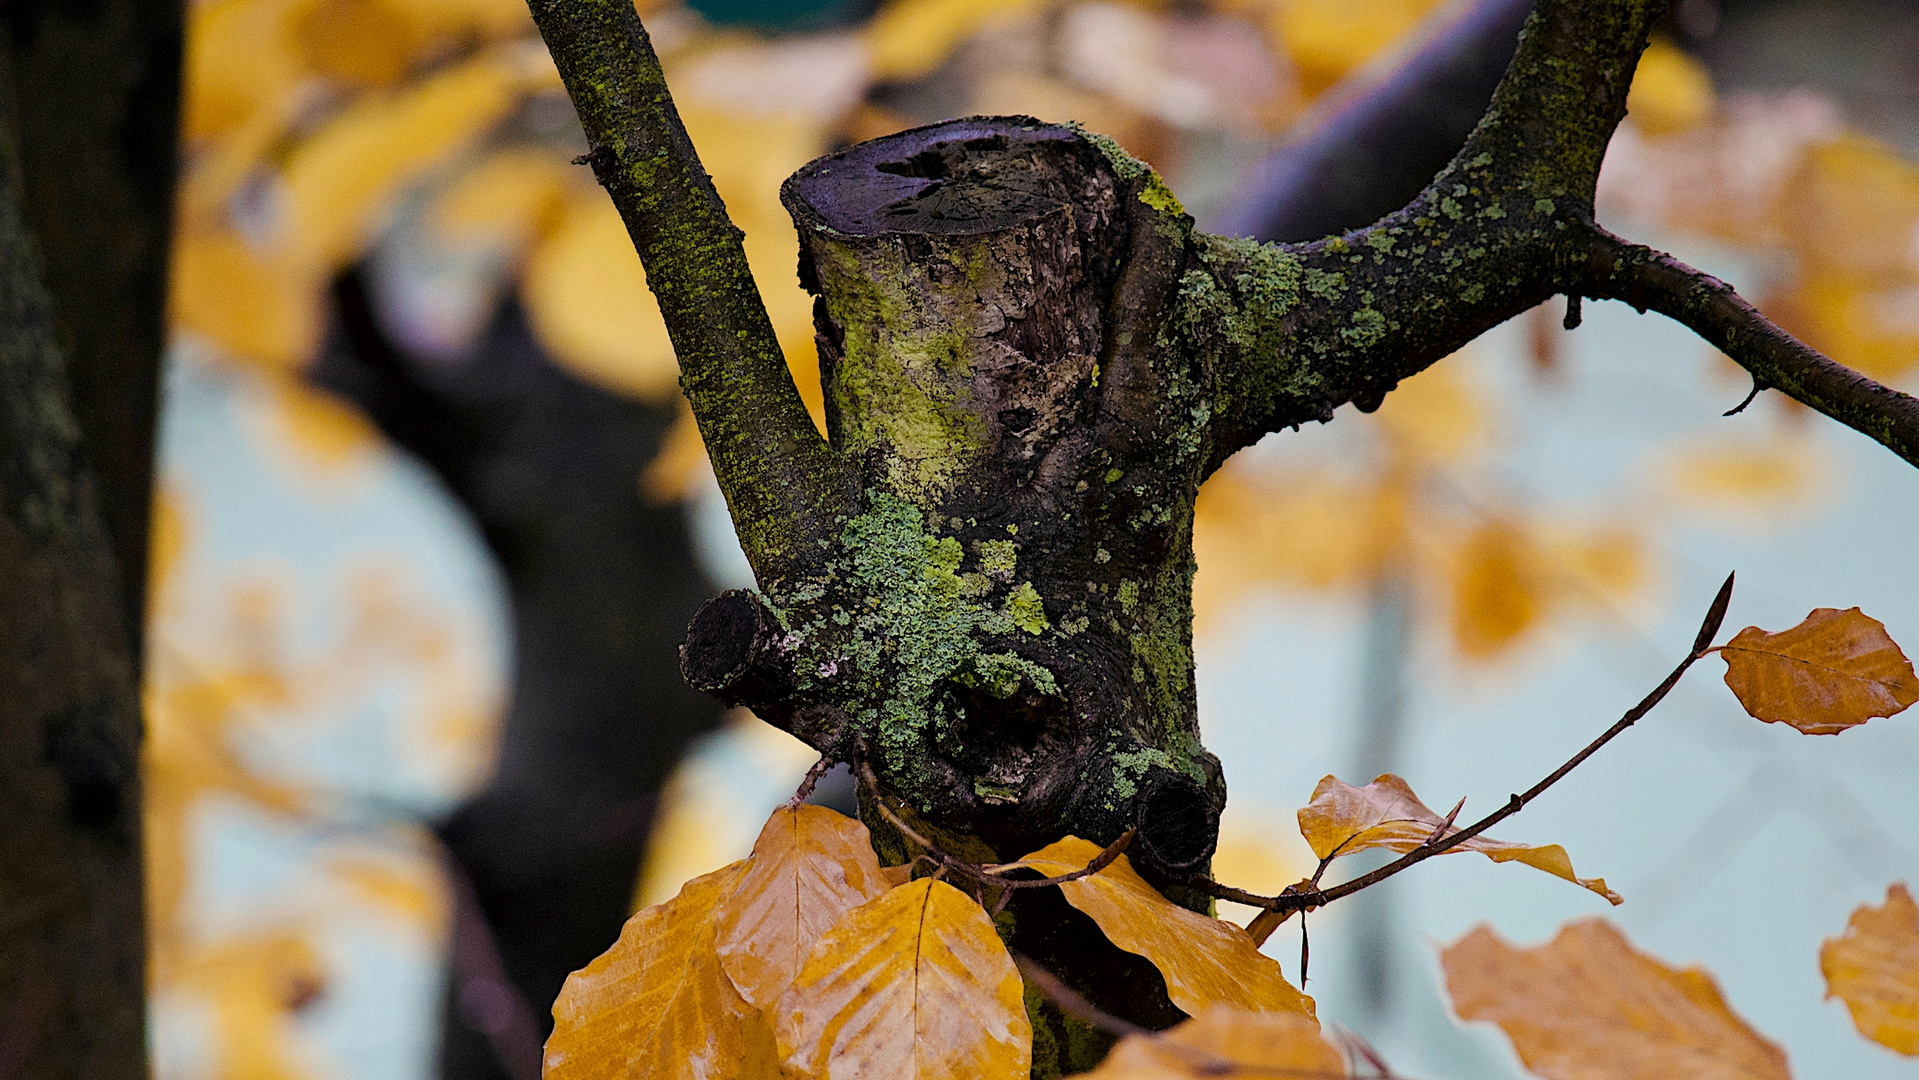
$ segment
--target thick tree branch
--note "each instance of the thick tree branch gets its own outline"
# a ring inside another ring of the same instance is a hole
[[[1214,461],[1274,429],[1331,417],[1333,408],[1348,401],[1370,411],[1394,385],[1501,322],[1565,288],[1591,208],[1599,167],[1612,132],[1623,117],[1631,76],[1663,0],[1540,0],[1522,32],[1518,48],[1484,118],[1453,160],[1411,204],[1366,228],[1310,244],[1257,246],[1245,241],[1197,238],[1205,277],[1189,285],[1187,325],[1195,347],[1214,356],[1218,395]]]
[[[1741,297],[1727,283],[1646,246],[1630,243],[1596,226],[1589,232],[1589,264],[1583,290],[1590,297],[1623,300],[1641,311],[1654,310],[1682,323],[1752,373],[1755,390],[1774,388],[1837,421],[1876,439],[1908,462],[1919,466],[1919,398],[1901,393],[1828,358],[1787,333]]]
[[[812,549],[853,506],[847,472],[815,431],[791,379],[745,258],[741,237],[701,165],[670,97],[657,57],[632,4],[626,0],[531,0],[531,11],[575,105],[592,149],[586,159],[620,211],[647,273],[681,365],[682,381],[752,566],[764,585],[792,576],[796,557]]]
[[[0,1072],[26,1080],[125,1078],[146,1075],[144,953],[138,755],[141,724],[134,663],[112,545],[81,450],[64,357],[23,203],[9,35],[0,23],[0,1056]]]
[[[1760,387],[1774,387],[1883,443],[1909,462],[1919,465],[1919,403],[1821,355],[1768,321],[1724,284],[1650,249],[1624,242],[1594,224],[1591,207],[1600,161],[1623,112],[1633,70],[1664,0],[1540,0],[1527,23],[1511,66],[1482,122],[1448,166],[1410,205],[1363,229],[1309,244],[1272,245],[1196,236],[1199,272],[1188,277],[1184,323],[1192,347],[1213,360],[1218,392],[1213,463],[1272,430],[1310,420],[1329,420],[1336,406],[1349,402],[1369,412],[1395,385],[1493,326],[1557,293],[1619,299],[1679,320],[1752,372]]]

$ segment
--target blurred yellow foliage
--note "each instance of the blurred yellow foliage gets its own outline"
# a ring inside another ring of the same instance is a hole
[[[1644,131],[1655,136],[1675,134],[1698,127],[1711,117],[1717,105],[1711,75],[1702,63],[1665,39],[1655,38],[1642,56],[1629,93],[1627,110]]]
[[[992,22],[1033,12],[1042,6],[1041,0],[893,0],[876,15],[865,30],[874,76],[881,80],[904,81],[923,77],[942,64],[959,45]]]
[[[1443,0],[1279,0],[1269,15],[1269,29],[1278,47],[1290,55],[1299,72],[1302,88],[1309,97],[1317,95],[1398,42],[1443,4]]]

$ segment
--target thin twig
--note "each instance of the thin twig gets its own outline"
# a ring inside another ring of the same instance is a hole
[[[1018,952],[1014,952],[1010,955],[1024,979],[1066,1014],[1110,1035],[1124,1037],[1132,1035],[1150,1036],[1154,1034],[1151,1030],[1101,1010],[1043,966]]]
[[[1156,1050],[1184,1059],[1201,1075],[1216,1076],[1240,1075],[1281,1077],[1296,1080],[1349,1080],[1348,1074],[1278,1066],[1253,1065],[1236,1062],[1203,1049],[1164,1038],[1162,1034],[1101,1010],[1043,966],[1015,951],[1010,955],[1024,979],[1064,1013],[1102,1032],[1119,1038],[1136,1037],[1149,1040]]]
[[[1290,889],[1274,897],[1260,897],[1201,878],[1188,884],[1214,897],[1277,911],[1308,910],[1361,891],[1431,857],[1453,850],[1518,812],[1654,708],[1693,664],[1713,650],[1711,644],[1724,620],[1735,578],[1730,574],[1714,599],[1688,654],[1661,683],[1608,730],[1524,793],[1512,795],[1505,805],[1466,828],[1436,840],[1429,839],[1392,862],[1359,877],[1324,890],[1314,887],[1296,891]]]
[[[818,782],[836,763],[830,757],[822,756],[806,773],[792,797],[786,805],[789,810],[796,809],[803,804],[812,794]]]

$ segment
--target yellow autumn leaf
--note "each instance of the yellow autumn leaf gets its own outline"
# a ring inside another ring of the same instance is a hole
[[[1910,662],[1879,622],[1856,609],[1817,608],[1796,627],[1774,634],[1749,625],[1720,649],[1727,666],[1725,680],[1748,713],[1763,722],[1784,722],[1806,734],[1834,734],[1872,718],[1893,716],[1919,700],[1919,681]]]
[[[294,29],[300,16],[313,0],[215,0],[190,5],[186,37],[186,66],[182,137],[191,144],[217,138],[245,125],[259,111],[273,111],[308,78],[304,54]]]
[[[1227,1075],[1280,1076],[1301,1080],[1319,1077],[1335,1080],[1349,1075],[1340,1052],[1321,1035],[1317,1023],[1297,1014],[1247,1011],[1216,1005],[1164,1032],[1151,1035],[1131,1035],[1121,1040],[1095,1070],[1084,1075],[1094,1080],[1190,1080]]]
[[[1011,1080],[1027,1076],[1031,1060],[1031,1030],[1024,1005],[1022,980],[986,911],[952,885],[927,878],[902,885],[848,912],[823,936],[776,1008],[773,1027],[786,1074],[792,1080],[840,1080],[857,1077],[884,1077],[905,1080]]]
[[[1530,949],[1514,949],[1483,924],[1441,953],[1442,966],[1454,1010],[1461,1019],[1493,1021],[1505,1031],[1528,1070],[1548,1080],[1791,1080],[1785,1053],[1730,1010],[1712,976],[1698,966],[1676,971],[1653,957],[1637,952],[1619,931],[1603,920],[1589,919],[1566,925],[1550,943]]]
[[[714,907],[734,886],[745,863],[739,861],[688,882],[674,899],[639,912],[627,921],[616,944],[585,967],[569,976],[553,1007],[554,1031],[545,1045],[543,1080],[734,1080],[745,1052],[738,996],[722,972],[715,949]]]
[[[1654,136],[1678,133],[1700,126],[1713,116],[1715,97],[1710,74],[1704,64],[1662,37],[1652,41],[1641,57],[1628,96],[1628,114],[1643,131]]]
[[[323,328],[325,278],[315,266],[303,260],[259,253],[238,234],[224,228],[186,229],[175,238],[169,276],[169,319],[176,328],[202,337],[217,346],[228,358],[252,362],[281,374],[303,366],[318,348]]]
[[[588,190],[569,200],[552,231],[536,246],[521,281],[521,296],[536,334],[557,363],[578,377],[614,392],[657,401],[675,392],[679,367],[658,306],[647,286],[644,271],[616,210],[602,192]]]
[[[1545,617],[1548,600],[1548,576],[1532,538],[1517,523],[1495,519],[1472,529],[1453,553],[1448,584],[1452,595],[1451,618],[1453,641],[1461,654],[1471,660],[1491,660],[1515,647]]]
[[[1904,1055],[1919,1055],[1919,909],[1903,881],[1889,886],[1884,906],[1861,905],[1851,914],[1843,937],[1825,940],[1820,952],[1821,968],[1828,986],[1828,996],[1845,1000],[1857,1028],[1863,1035]]]
[[[391,93],[363,94],[298,146],[288,160],[281,179],[288,209],[280,236],[326,268],[337,266],[356,255],[402,186],[417,179],[480,136],[517,104],[528,81],[523,63],[506,49],[488,52]]]
[[[297,22],[296,34],[305,51],[307,62],[315,72],[350,85],[386,86],[404,77],[425,41],[417,26],[406,17],[404,0],[322,0],[309,5]]]
[[[1273,6],[1268,28],[1277,48],[1290,55],[1299,70],[1303,92],[1315,96],[1415,30],[1444,0],[1283,0]]]
[[[717,949],[722,967],[746,1001],[763,1010],[776,1002],[798,972],[818,939],[847,911],[887,892],[867,828],[860,821],[825,807],[804,805],[775,809],[759,835],[736,890],[717,907]]]
[[[1489,426],[1473,386],[1459,374],[1460,366],[1456,359],[1448,364],[1437,364],[1405,380],[1386,397],[1371,421],[1382,429],[1396,453],[1425,465],[1459,464],[1485,445]]]
[[[571,185],[576,168],[549,148],[517,146],[496,151],[457,179],[435,198],[426,221],[442,240],[471,245],[493,245],[517,251],[556,216]]]
[[[892,0],[871,21],[865,30],[874,79],[884,81],[910,81],[926,75],[941,65],[958,46],[993,21],[1017,16],[1039,9],[1039,0]]]
[[[1796,254],[1807,263],[1863,281],[1887,281],[1919,274],[1912,245],[1915,227],[1919,227],[1919,165],[1891,145],[1848,131],[1807,149],[1798,171],[1788,180],[1781,196],[1781,220]]]
[[[1123,854],[1098,873],[1063,883],[1059,887],[1068,903],[1094,920],[1113,945],[1149,959],[1165,978],[1171,1003],[1192,1016],[1218,1004],[1258,1012],[1284,1012],[1314,1017],[1314,1002],[1286,981],[1278,962],[1261,954],[1246,931],[1239,926],[1192,911],[1168,901],[1134,871]],[[1102,852],[1100,846],[1069,836],[1018,861],[1049,878],[1081,870]]]
[[[1317,784],[1311,802],[1298,812],[1300,831],[1320,859],[1382,847],[1403,854],[1421,846],[1445,820],[1422,802],[1402,778],[1386,773],[1364,787],[1353,787],[1328,774]],[[1578,884],[1618,905],[1624,899],[1608,888],[1603,878],[1578,878],[1562,845],[1533,845],[1495,840],[1480,834],[1445,852],[1478,851],[1496,862],[1517,861]],[[1457,823],[1447,828],[1447,835],[1461,831]]]
[[[1829,456],[1814,439],[1783,437],[1763,440],[1691,439],[1659,453],[1654,471],[1661,488],[1669,495],[1676,509],[1689,515],[1708,514],[1729,517],[1744,529],[1822,502],[1834,487],[1837,477]]]
[[[1802,272],[1790,291],[1768,306],[1781,309],[1781,325],[1838,361],[1874,378],[1891,382],[1919,363],[1919,274],[1896,276],[1814,265]],[[1919,235],[1919,222],[1907,228]]]

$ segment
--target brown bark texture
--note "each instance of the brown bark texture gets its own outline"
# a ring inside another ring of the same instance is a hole
[[[144,930],[138,761],[141,722],[137,685],[138,590],[128,588],[121,559],[143,559],[155,371],[157,367],[170,149],[157,194],[135,190],[149,174],[104,162],[127,149],[123,126],[143,68],[153,22],[178,55],[178,8],[120,3],[45,10],[36,5],[9,6],[0,39],[0,824],[0,1078],[138,1078],[146,1075]],[[78,72],[48,72],[47,59],[62,52],[101,86],[66,102],[65,116],[48,104],[84,81]],[[99,62],[81,64],[70,24],[97,18]],[[96,437],[115,487],[106,499],[83,450]],[[112,191],[148,204],[121,216]],[[121,540],[102,504],[123,511]],[[106,309],[149,301],[143,316]],[[75,377],[68,350],[87,359]]]
[[[625,219],[678,349],[686,389],[761,588],[716,597],[692,621],[681,662],[689,684],[754,710],[833,758],[870,764],[886,797],[950,855],[1007,860],[1069,832],[1103,845],[1133,827],[1129,859],[1174,900],[1195,905],[1226,794],[1218,763],[1198,741],[1191,646],[1192,518],[1199,484],[1230,455],[1273,431],[1376,406],[1401,381],[1553,294],[1621,299],[1684,321],[1772,386],[1919,461],[1919,401],[1865,379],[1792,340],[1718,281],[1603,232],[1592,219],[1593,188],[1661,0],[1537,0],[1488,109],[1450,161],[1410,202],[1369,225],[1310,242],[1270,244],[1202,234],[1152,170],[1100,135],[1024,117],[971,117],[892,135],[818,159],[787,180],[782,196],[800,232],[799,280],[812,293],[829,432],[822,442],[796,407],[732,228],[681,127],[644,30],[625,0],[532,0],[533,12],[583,120],[596,172]],[[897,862],[914,854],[899,833],[873,817],[877,848]],[[1098,994],[1104,966],[1088,961],[1060,972],[1082,993]],[[1049,934],[1060,915],[1033,911]]]

